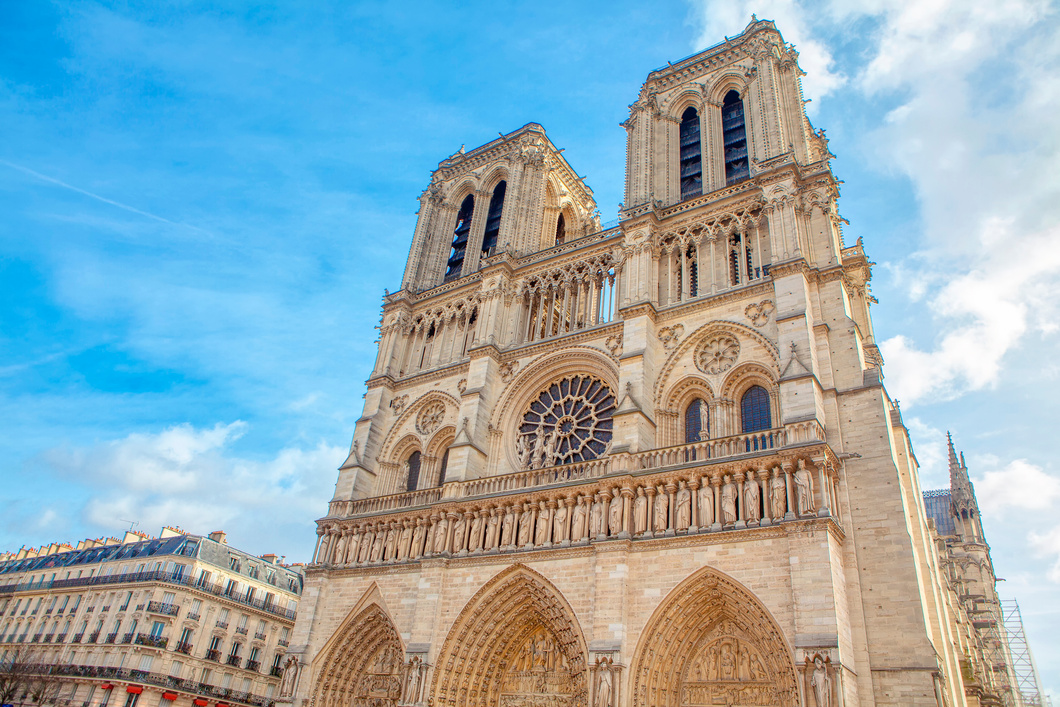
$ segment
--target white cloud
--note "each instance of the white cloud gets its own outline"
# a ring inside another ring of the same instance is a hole
[[[977,499],[982,511],[986,514],[998,514],[1008,509],[1027,510],[1044,510],[1050,508],[1060,497],[1060,480],[1046,472],[1040,467],[1022,459],[1015,459],[999,470],[985,472],[981,477],[973,479]]]
[[[1054,582],[1060,583],[1060,526],[1056,526],[1043,534],[1032,532],[1028,535],[1032,546],[1038,551],[1039,556],[1051,557],[1055,558],[1054,562],[1049,570],[1047,575],[1050,580]]]
[[[178,525],[189,531],[203,533],[224,528],[235,546],[256,552],[276,551],[296,559],[307,559],[312,547],[311,519],[324,514],[333,484],[335,469],[346,454],[343,449],[322,443],[311,449],[284,448],[267,460],[246,459],[232,453],[228,447],[248,429],[243,421],[197,429],[188,424],[171,427],[155,434],[134,434],[85,449],[55,449],[44,454],[44,460],[62,476],[88,486],[93,492],[82,509],[83,521],[112,534],[123,529],[122,519],[139,521],[139,528],[154,532],[164,525]]]

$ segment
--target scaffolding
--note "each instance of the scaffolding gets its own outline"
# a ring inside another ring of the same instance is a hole
[[[1012,662],[1012,669],[1016,682],[1016,688],[1025,707],[1052,707],[1052,702],[1045,693],[1025,633],[1017,600],[1001,600],[1003,622],[1008,641]]]

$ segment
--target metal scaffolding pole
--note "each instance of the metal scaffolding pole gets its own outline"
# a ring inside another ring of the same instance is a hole
[[[1017,600],[1001,600],[1003,620],[1012,660],[1012,668],[1016,681],[1016,687],[1025,707],[1052,707],[1051,701],[1046,695],[1026,637],[1020,611]]]

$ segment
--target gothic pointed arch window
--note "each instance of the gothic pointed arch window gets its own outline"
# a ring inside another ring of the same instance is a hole
[[[690,444],[706,439],[709,434],[709,411],[705,400],[701,398],[697,398],[690,403],[685,411],[685,443]]]
[[[406,462],[407,466],[407,470],[406,491],[416,491],[418,484],[421,462],[421,453],[415,450],[409,457]]]
[[[702,172],[700,123],[698,113],[695,108],[689,107],[683,112],[679,130],[681,200],[692,198],[702,194]]]
[[[741,427],[742,433],[750,433],[770,429],[772,425],[769,394],[762,386],[756,385],[749,388],[743,395],[741,399]]]
[[[729,90],[724,99],[722,109],[723,136],[725,163],[726,184],[730,185],[748,178],[749,172],[748,149],[746,135],[745,114],[743,101],[735,90]]]
[[[448,282],[461,276],[474,209],[474,196],[469,194],[462,203],[458,213],[451,250],[444,279]]]
[[[482,243],[482,257],[487,257],[493,254],[497,245],[506,190],[506,182],[502,180],[498,183],[493,192],[488,209],[485,230]]]
[[[449,449],[446,449],[441,460],[437,486],[442,486],[445,482],[449,456]]]
[[[564,243],[566,239],[566,227],[563,213],[561,212],[558,217],[555,238],[555,245],[559,245]]]

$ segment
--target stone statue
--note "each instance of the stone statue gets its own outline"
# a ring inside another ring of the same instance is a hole
[[[500,518],[496,509],[492,509],[487,523],[486,536],[484,547],[487,551],[496,547],[498,543],[498,536],[500,525]]]
[[[610,536],[617,536],[622,530],[623,499],[619,490],[616,489],[610,502],[608,527]]]
[[[381,527],[377,527],[374,541],[371,553],[370,560],[374,562],[380,560],[382,556],[384,547],[386,533],[385,529]]]
[[[399,484],[398,492],[403,492],[408,490],[408,483],[411,470],[411,466],[409,461],[405,461],[402,466]]]
[[[520,470],[526,470],[530,468],[531,459],[533,450],[533,445],[529,434],[519,434],[516,439],[516,453],[519,464]]]
[[[744,486],[744,499],[745,520],[749,522],[757,522],[761,520],[760,490],[758,482],[755,477],[755,471],[749,471]]]
[[[453,548],[454,552],[458,552],[464,549],[465,545],[464,538],[467,523],[465,515],[460,514],[457,519],[454,525],[453,538]]]
[[[794,476],[795,488],[796,514],[800,516],[812,513],[814,509],[813,504],[813,485],[811,473],[806,469],[805,461],[801,459],[798,462],[798,468]]]
[[[524,503],[523,511],[520,517],[518,537],[518,546],[525,546],[530,545],[532,540],[532,534],[534,523],[534,512],[530,503]]]
[[[786,485],[784,476],[780,471],[779,467],[774,467],[769,485],[771,490],[771,515],[774,520],[782,518],[785,514],[786,510]]]
[[[444,552],[447,548],[448,519],[443,515],[435,525],[433,548],[435,553],[439,553]]]
[[[736,523],[737,517],[737,490],[735,484],[733,484],[729,475],[724,475],[724,483],[721,490],[721,498],[722,520],[724,524]]]
[[[699,515],[699,527],[708,527],[714,523],[714,493],[708,479],[704,478],[698,491]]]
[[[810,682],[816,702],[816,707],[832,707],[832,681],[828,673],[827,668],[821,656],[819,654],[814,657],[814,668]]]
[[[635,534],[643,533],[647,528],[647,498],[644,494],[644,488],[637,486],[637,493],[634,504],[634,524]]]
[[[566,540],[566,522],[568,511],[565,501],[560,499],[559,504],[553,515],[553,542],[558,543]]]
[[[590,510],[589,529],[590,537],[595,537],[603,533],[602,514],[602,503],[599,494],[595,498]]]
[[[409,555],[412,536],[412,528],[409,522],[406,520],[403,524],[398,544],[398,559],[406,559]]]
[[[667,530],[669,526],[669,495],[662,486],[659,486],[655,500],[654,519],[654,528],[656,532],[661,532]]]
[[[328,562],[328,552],[330,545],[331,534],[324,530],[318,550],[317,557],[317,562],[322,563]]]
[[[384,551],[384,557],[389,560],[394,558],[396,554],[398,532],[395,525],[391,524],[387,532]]]
[[[423,544],[426,527],[423,523],[417,521],[416,527],[413,534],[412,548],[411,552],[416,556],[422,553]]]
[[[578,497],[573,513],[571,537],[572,541],[579,541],[585,536],[586,530],[586,511],[585,504],[580,501],[582,497]]]
[[[501,545],[507,547],[512,545],[515,538],[515,522],[516,518],[515,514],[511,508],[504,508],[504,516],[502,524]]]
[[[537,515],[536,532],[534,541],[534,545],[541,546],[549,542],[551,525],[549,517],[549,512],[546,502],[542,500],[539,503],[539,509]]]
[[[611,707],[612,687],[612,678],[610,670],[601,666],[597,672],[597,683],[594,698],[593,707]]]
[[[546,435],[543,421],[540,421],[534,433],[534,439],[529,468],[534,469],[542,468],[544,465]]]
[[[469,552],[474,552],[479,550],[482,546],[483,517],[481,512],[476,512],[471,525],[471,533],[468,545]]]
[[[291,657],[286,662],[280,687],[280,697],[289,697],[293,695],[294,690],[297,678],[298,670],[297,659]]]
[[[543,466],[550,467],[555,465],[557,460],[557,447],[558,437],[554,429],[545,435]]]
[[[687,530],[691,524],[691,492],[687,487],[684,481],[680,481],[679,488],[676,496],[675,519],[675,529],[680,530]]]

